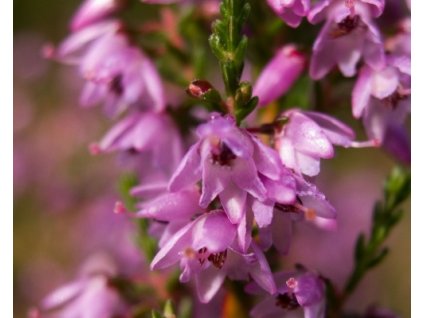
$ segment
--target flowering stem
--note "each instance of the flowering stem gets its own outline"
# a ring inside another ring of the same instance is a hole
[[[337,317],[342,308],[342,306],[350,295],[354,292],[360,282],[367,272],[381,263],[385,258],[388,253],[388,248],[383,246],[384,243],[394,226],[399,222],[403,215],[403,210],[400,209],[400,205],[409,197],[411,190],[411,178],[409,172],[405,172],[398,168],[395,168],[385,182],[383,200],[376,202],[373,212],[373,221],[370,236],[367,240],[366,237],[362,232],[358,237],[355,248],[355,265],[353,271],[347,281],[342,293],[332,302],[332,309],[333,317]]]
[[[228,107],[228,111],[234,115],[239,123],[254,109],[258,101],[257,97],[252,97],[251,83],[241,82],[240,81],[244,65],[244,60],[248,41],[247,37],[243,34],[242,29],[247,19],[251,9],[247,0],[222,0],[220,7],[221,18],[215,21],[212,28],[213,32],[208,40],[212,51],[219,61],[228,99],[227,103]]]

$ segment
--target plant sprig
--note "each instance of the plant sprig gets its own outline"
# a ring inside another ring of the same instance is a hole
[[[325,279],[328,292],[328,317],[338,317],[342,310],[343,305],[351,294],[353,293],[363,278],[370,270],[378,265],[385,259],[388,254],[389,250],[384,244],[395,225],[400,221],[404,214],[400,206],[407,200],[411,192],[411,174],[399,168],[395,168],[387,178],[384,185],[384,196],[382,200],[375,203],[373,210],[372,225],[369,237],[362,233],[358,236],[355,247],[355,262],[353,270],[341,292],[337,292],[329,279]]]
[[[247,0],[222,0],[220,7],[221,18],[215,21],[212,26],[213,32],[208,40],[212,51],[219,61],[220,66],[225,86],[226,93],[228,97],[227,106],[227,110],[235,116],[238,124],[255,108],[258,102],[258,97],[252,97],[252,89],[250,83],[240,81],[243,70],[246,51],[248,42],[248,38],[243,33],[243,28],[251,11],[251,7]]]

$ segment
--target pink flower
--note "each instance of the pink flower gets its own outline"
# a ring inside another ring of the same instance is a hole
[[[290,44],[285,46],[278,50],[276,54],[272,59],[265,67],[262,71],[254,86],[253,95],[258,96],[259,98],[259,105],[262,106],[266,105],[282,96],[291,88],[302,72],[305,66],[305,56],[297,50],[295,46]]]
[[[129,114],[114,125],[100,141],[91,145],[91,151],[95,154],[102,152],[109,152],[116,151],[138,153],[141,155],[140,160],[165,172],[170,175],[178,165],[182,157],[182,141],[179,132],[170,117],[163,113],[149,112],[138,112],[136,111]]]
[[[321,0],[309,13],[308,18],[311,23],[318,23],[326,18],[326,22],[314,44],[310,68],[310,76],[314,79],[321,79],[331,70],[333,66],[338,65],[344,76],[350,77],[356,74],[356,66],[362,55],[366,63],[374,68],[381,68],[384,64],[384,50],[380,32],[372,20],[372,17],[377,17],[383,12],[384,6],[384,0],[378,0],[373,1],[361,0]]]
[[[375,70],[367,66],[362,67],[352,93],[352,104],[354,117],[359,118],[363,117],[363,122],[368,136],[378,141],[389,151],[403,161],[409,163],[410,161],[410,143],[404,128],[403,124],[411,109],[410,101],[411,91],[410,86],[411,82],[410,59],[406,56],[398,56],[392,55],[387,58],[387,64],[382,70]]]
[[[72,31],[77,31],[100,20],[107,17],[111,14],[118,10],[122,5],[124,0],[85,0],[79,8],[73,17],[71,23],[71,27]]]
[[[333,145],[337,145],[345,147],[358,146],[353,141],[355,137],[354,132],[347,126],[334,118],[324,114],[308,111],[302,111],[294,109],[282,114],[288,121],[276,135],[276,148],[284,165],[292,169],[297,172],[310,176],[316,176],[320,170],[320,159],[331,159],[334,155],[334,150]]]
[[[248,254],[239,253],[233,246],[236,234],[236,226],[231,223],[222,210],[215,210],[202,215],[179,230],[164,244],[151,263],[151,269],[160,269],[169,267],[179,262],[182,272],[180,276],[180,282],[187,282],[194,279],[200,301],[205,303],[210,301],[219,290],[227,275],[232,279],[242,280],[247,279],[251,276],[261,286],[270,292],[274,292],[275,288],[269,267],[264,256],[259,249],[252,245],[252,251]]]
[[[55,58],[66,63],[78,65],[81,75],[86,81],[80,100],[81,105],[86,107],[95,105],[99,103],[103,103],[108,114],[113,115],[118,114],[130,106],[159,111],[164,109],[166,105],[161,79],[152,61],[141,52],[138,48],[131,45],[127,37],[123,32],[120,23],[112,20],[91,25],[72,34],[58,47],[54,54]]]
[[[273,9],[276,14],[290,26],[295,28],[299,26],[303,17],[307,15],[310,8],[310,0],[267,0],[268,5]]]
[[[285,313],[301,308],[304,310],[304,317],[309,318],[324,318],[326,304],[324,283],[316,274],[309,272],[283,272],[275,274],[275,280],[278,286],[277,293],[266,296],[262,302],[255,306],[251,312],[252,317],[257,318],[281,317]],[[257,293],[257,287],[252,284],[247,288],[252,292]]]
[[[78,278],[54,291],[43,300],[39,309],[35,310],[30,313],[35,317],[110,317],[124,314],[127,306],[116,290],[109,285],[109,279],[116,275],[116,270],[113,263],[107,258],[97,255],[85,263]]]
[[[256,222],[259,227],[259,240],[261,248],[266,250],[273,244],[280,254],[287,254],[289,250],[293,229],[293,222],[308,221],[313,223],[317,226],[327,230],[336,228],[336,212],[334,208],[327,200],[325,196],[318,190],[316,186],[308,182],[301,177],[287,170],[281,176],[279,183],[284,182],[284,187],[280,185],[272,190],[268,188],[268,199],[263,202],[255,200],[252,206]],[[277,182],[272,182],[274,187]]]
[[[265,146],[257,139],[246,131],[237,127],[233,118],[228,116],[224,117],[215,114],[208,123],[201,125],[197,128],[197,135],[201,139],[190,148],[172,177],[169,186],[170,191],[177,191],[200,180],[202,181],[202,193],[200,199],[200,206],[206,208],[217,196],[232,223],[238,224],[245,214],[247,193],[256,198],[263,200],[266,195],[266,190],[260,178],[259,173],[271,179],[277,179],[280,169],[280,161],[275,151]]]

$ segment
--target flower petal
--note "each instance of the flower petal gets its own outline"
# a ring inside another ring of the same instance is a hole
[[[234,185],[231,181],[219,195],[220,201],[228,217],[233,224],[238,224],[241,220],[245,213],[246,205],[245,207],[247,192]]]
[[[151,218],[163,221],[173,221],[179,219],[189,220],[193,216],[198,213],[202,212],[202,210],[199,206],[198,203],[200,195],[198,190],[194,188],[182,190],[178,192],[163,194],[152,200],[142,203],[140,210],[134,214],[138,217]]]
[[[273,149],[263,144],[261,141],[254,137],[252,137],[255,146],[254,155],[254,160],[256,164],[258,171],[265,176],[273,180],[277,180],[279,176],[281,169],[281,161],[277,152]]]
[[[198,142],[192,146],[182,160],[172,177],[169,183],[169,190],[173,192],[180,190],[185,187],[194,183],[201,179],[201,160],[199,151],[200,149],[200,143]]]
[[[353,130],[349,127],[340,121],[332,117],[322,113],[310,111],[304,111],[303,113],[317,123],[323,131],[331,143],[337,145],[348,147],[355,138],[355,134]]]
[[[357,80],[353,88],[352,95],[352,106],[353,114],[355,118],[359,118],[363,115],[364,110],[368,105],[370,99],[372,88],[372,70],[366,66],[361,69]]]
[[[236,226],[231,223],[223,211],[219,210],[215,210],[204,215],[196,220],[192,235],[193,238],[192,247],[196,250],[206,247],[209,252],[212,253],[222,252],[228,248],[230,244],[234,241],[236,233]]]
[[[218,269],[213,266],[211,266],[206,269],[202,271],[195,276],[195,280],[198,298],[199,298],[200,302],[204,303],[208,303],[216,294],[218,292],[224,281],[226,276],[224,271]]]
[[[265,198],[266,190],[264,186],[258,177],[257,170],[253,160],[245,160],[238,158],[234,160],[232,168],[232,179],[237,186],[246,191],[256,198],[262,200]]]
[[[274,204],[272,201],[268,200],[264,202],[261,202],[255,199],[252,205],[252,209],[254,213],[254,217],[257,223],[257,224],[260,228],[265,227],[272,223]]]

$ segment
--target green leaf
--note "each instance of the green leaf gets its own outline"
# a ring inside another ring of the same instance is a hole
[[[360,260],[364,254],[366,250],[365,241],[365,235],[362,233],[361,233],[358,238],[356,242],[355,251],[355,258],[356,262]]]
[[[172,305],[172,303],[170,299],[168,299],[165,304],[164,309],[163,316],[166,318],[176,318]]]
[[[177,317],[180,318],[188,318],[192,317],[193,313],[192,315],[193,305],[192,300],[190,297],[186,297],[182,299],[179,304],[178,313]]]
[[[126,173],[128,174],[123,174],[120,178],[118,182],[118,190],[124,204],[126,208],[130,211],[134,211],[137,201],[130,193],[131,189],[139,183],[137,176],[133,173]]]
[[[154,318],[166,318],[164,317],[160,314],[154,310],[152,310],[151,313],[151,317]]]
[[[389,249],[387,248],[385,248],[381,250],[380,253],[368,262],[367,266],[369,269],[374,267],[381,263],[388,254],[389,253]]]
[[[235,111],[235,115],[237,123],[240,124],[242,121],[244,119],[254,110],[257,105],[259,100],[257,96],[255,96],[246,104],[241,108],[237,108]]]

